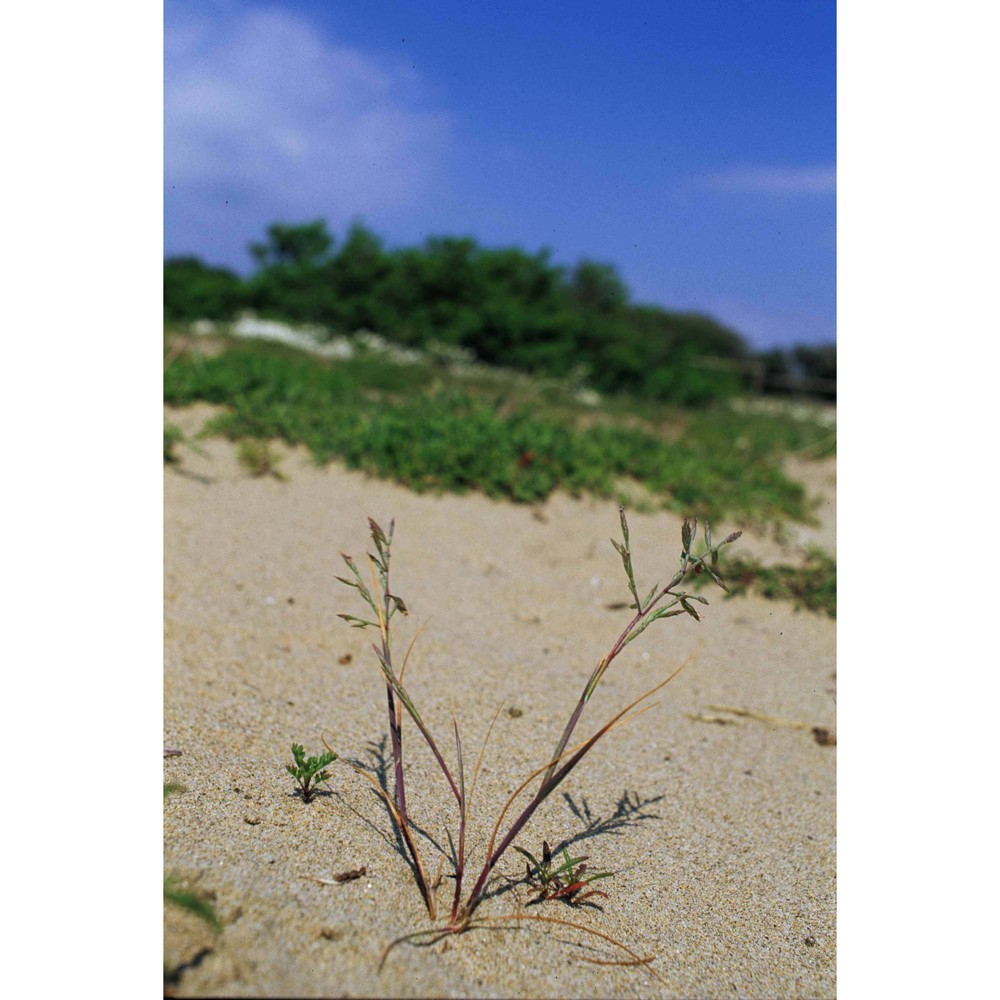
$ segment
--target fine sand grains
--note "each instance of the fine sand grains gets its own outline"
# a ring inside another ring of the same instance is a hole
[[[393,938],[430,926],[383,802],[348,768],[333,763],[331,789],[304,806],[286,769],[293,741],[319,755],[324,736],[337,751],[372,767],[389,760],[384,685],[365,631],[350,629],[336,613],[360,613],[356,594],[334,581],[343,571],[341,550],[358,556],[369,548],[366,518],[396,519],[392,579],[412,614],[394,620],[401,649],[424,622],[405,681],[447,756],[453,756],[450,713],[453,700],[470,771],[493,713],[504,703],[485,757],[470,817],[471,872],[507,795],[550,754],[590,672],[628,620],[626,577],[608,538],[619,537],[615,504],[557,496],[537,509],[477,497],[422,496],[335,466],[317,469],[303,451],[277,447],[288,482],[247,476],[228,442],[208,440],[201,455],[180,446],[181,469],[165,469],[165,745],[182,752],[164,760],[164,780],[187,787],[164,803],[165,871],[212,902],[225,927],[220,935],[173,906],[165,912],[165,956],[170,965],[185,964],[178,996],[328,996],[831,997],[835,995],[835,747],[779,719],[835,730],[835,622],[755,597],[728,600],[713,587],[702,624],[683,616],[653,625],[614,662],[576,730],[583,739],[702,645],[694,662],[656,697],[656,707],[605,738],[541,809],[517,841],[531,851],[573,839],[571,850],[616,877],[601,881],[600,909],[549,902],[528,910],[588,924],[654,960],[667,990],[643,969],[588,964],[622,956],[594,939],[558,926],[481,929],[425,947],[398,946],[378,972],[381,952]],[[454,800],[413,726],[405,723],[408,804],[432,864],[458,826]],[[680,549],[679,517],[629,513],[634,563],[640,590],[670,578]],[[514,913],[527,893],[499,878],[480,915]],[[779,554],[775,541],[747,534],[731,550],[773,559]],[[169,412],[188,434],[199,429],[206,407]],[[524,873],[523,858],[511,850],[498,867],[514,880]],[[446,864],[438,908],[447,911],[452,884]],[[830,462],[815,468],[818,489],[833,480]],[[817,536],[833,542],[829,513]],[[753,715],[718,712],[708,706],[741,707]],[[365,867],[365,875],[337,882],[335,876]],[[738,525],[718,524],[719,539]]]

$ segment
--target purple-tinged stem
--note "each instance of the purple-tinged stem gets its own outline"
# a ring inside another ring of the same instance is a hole
[[[680,574],[680,580],[677,576],[661,592],[651,599],[645,608],[638,609],[635,615],[622,632],[606,656],[600,661],[589,679],[556,747],[552,763],[546,771],[542,781],[542,787],[551,776],[555,766],[555,762],[559,759],[566,747],[589,699],[611,663],[623,649],[631,633],[649,614],[664,597],[671,594],[671,590],[684,576]]]
[[[450,921],[454,923],[460,905],[464,868],[467,802],[465,793],[464,772],[461,741],[457,721],[453,713],[453,724],[456,743],[457,761],[460,791],[459,798],[459,842],[456,863],[456,882]]]
[[[553,759],[546,769],[546,776],[536,794],[515,821],[496,849],[489,851],[487,860],[466,904],[464,916],[468,919],[480,901],[489,875],[504,853],[540,805],[569,774],[592,747],[636,706],[670,682],[690,662],[691,656],[684,663],[661,682],[624,708],[587,740],[572,751],[562,751],[562,757],[572,752],[571,758],[556,771],[554,769],[560,758]],[[533,774],[508,802],[508,806],[534,776]],[[497,823],[498,828],[503,816],[502,812]]]

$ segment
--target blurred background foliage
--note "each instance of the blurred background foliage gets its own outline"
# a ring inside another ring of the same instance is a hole
[[[431,236],[422,246],[388,249],[374,232],[357,223],[339,244],[322,219],[302,224],[274,223],[268,227],[265,240],[249,245],[256,268],[247,278],[190,256],[168,258],[164,267],[164,317],[167,324],[183,324],[202,319],[228,321],[249,310],[264,318],[317,326],[330,338],[367,329],[403,346],[443,345],[464,348],[482,362],[543,376],[571,377],[600,391],[689,406],[728,398],[746,391],[836,399],[836,350],[834,344],[754,353],[739,334],[704,315],[633,303],[626,285],[611,264],[585,259],[569,269],[552,263],[547,250],[532,254],[516,248],[486,248],[467,237]]]

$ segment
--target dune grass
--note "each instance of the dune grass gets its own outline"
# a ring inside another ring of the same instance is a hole
[[[634,614],[588,677],[549,759],[531,773],[508,799],[494,822],[474,881],[468,870],[467,838],[471,805],[492,722],[467,787],[461,734],[453,712],[454,760],[450,765],[403,681],[412,642],[398,669],[392,641],[392,618],[410,613],[404,600],[391,589],[390,568],[394,522],[386,531],[374,520],[368,519],[374,551],[360,567],[350,555],[342,555],[351,576],[336,578],[356,592],[365,605],[364,617],[346,613],[338,615],[353,627],[373,630],[379,635],[372,648],[384,680],[394,775],[392,795],[354,762],[344,762],[369,782],[384,801],[409,852],[412,870],[432,923],[437,920],[436,889],[440,880],[432,881],[418,845],[407,802],[404,757],[404,718],[409,717],[436,761],[457,810],[457,837],[449,836],[455,884],[449,915],[443,924],[399,940],[459,933],[471,928],[497,865],[511,846],[529,859],[528,877],[543,898],[572,898],[606,894],[587,888],[592,881],[610,876],[607,872],[587,874],[583,858],[572,858],[565,851],[563,862],[554,866],[546,843],[541,862],[514,843],[537,810],[606,734],[646,710],[637,708],[678,674],[685,664],[620,711],[583,741],[572,742],[589,700],[622,650],[657,620],[683,615],[702,620],[696,605],[708,603],[707,599],[680,588],[688,578],[705,577],[726,589],[719,570],[719,550],[741,536],[737,530],[713,546],[709,523],[704,524],[704,549],[696,554],[698,519],[682,523],[680,564],[666,585],[640,591],[633,570],[629,529],[623,507],[620,512],[622,542],[611,541],[622,561]],[[653,959],[640,957],[621,942],[584,926],[539,915],[518,914],[508,919],[558,921],[594,934],[624,950],[630,956],[625,964],[647,964]],[[514,805],[537,780],[537,788],[517,813]],[[324,764],[344,757],[328,744]]]

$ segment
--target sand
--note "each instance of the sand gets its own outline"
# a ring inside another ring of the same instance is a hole
[[[165,745],[182,753],[164,760],[164,779],[187,787],[164,804],[164,867],[178,882],[210,898],[225,926],[219,936],[185,911],[166,908],[164,958],[181,968],[177,996],[831,997],[835,995],[836,747],[820,745],[809,730],[710,709],[718,704],[835,730],[835,623],[827,617],[756,597],[729,600],[713,589],[703,623],[683,616],[655,624],[616,661],[588,706],[578,734],[586,736],[697,650],[690,665],[656,696],[657,706],[605,739],[538,812],[516,842],[537,853],[543,837],[617,874],[597,884],[609,897],[573,908],[555,900],[523,910],[527,890],[501,878],[477,912],[486,917],[526,911],[586,924],[650,956],[661,983],[644,968],[594,965],[623,955],[595,938],[555,924],[484,928],[437,942],[400,944],[378,965],[389,941],[432,926],[384,805],[363,779],[335,764],[330,791],[305,806],[284,768],[294,740],[316,755],[324,738],[341,753],[373,767],[388,755],[384,686],[370,648],[372,634],[349,628],[336,613],[362,613],[357,596],[333,579],[344,572],[340,551],[361,557],[369,546],[365,518],[396,522],[392,578],[412,614],[398,621],[397,650],[424,625],[407,670],[407,684],[449,759],[454,760],[450,712],[456,710],[470,773],[492,714],[503,703],[484,761],[470,817],[470,871],[477,873],[488,834],[508,794],[549,755],[591,669],[627,622],[625,577],[608,538],[618,537],[618,508],[611,502],[557,496],[537,508],[469,497],[423,495],[334,466],[316,468],[303,449],[281,449],[287,482],[249,477],[228,441],[208,440],[201,456],[181,445],[182,466],[165,470]],[[406,726],[407,789],[427,859],[458,825],[454,800],[412,724]],[[765,559],[794,558],[795,545],[835,546],[834,463],[828,461],[795,467],[819,500],[819,526],[791,529],[784,541],[747,532],[739,550]],[[639,587],[670,578],[679,548],[680,520],[671,514],[629,516]],[[170,410],[168,418],[194,433],[210,409]],[[513,881],[524,873],[521,857],[510,851],[498,868]],[[330,885],[314,881],[365,866],[365,877]],[[447,912],[453,884],[447,868],[437,901]]]

